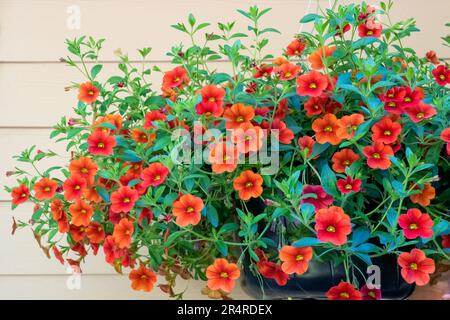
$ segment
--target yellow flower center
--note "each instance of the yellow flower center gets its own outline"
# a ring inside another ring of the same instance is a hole
[[[334,129],[330,126],[326,126],[324,129],[325,132],[332,132],[333,130]]]
[[[346,184],[345,187],[346,190],[351,190],[352,189],[352,185],[350,184]]]
[[[100,148],[104,148],[105,147],[104,143],[100,142],[101,143],[98,143],[97,147]]]
[[[300,261],[304,260],[304,256],[300,254],[299,253],[296,257],[296,261]]]
[[[392,134],[390,130],[385,130],[384,133],[384,135],[389,136]]]
[[[45,187],[44,190],[46,192],[48,192],[52,189],[49,187]]]
[[[145,275],[141,275],[141,277],[139,277],[143,280],[146,280],[147,278],[147,276]]]
[[[247,187],[252,187],[253,185],[253,183],[251,182],[246,182],[245,185]]]
[[[317,84],[315,83],[310,83],[309,86],[309,88],[314,89],[318,88],[317,87]]]
[[[340,295],[341,298],[348,299],[349,298],[349,294],[347,292],[344,292],[340,293]]]
[[[158,181],[162,178],[161,177],[160,175],[156,175],[155,177],[154,175],[154,180],[157,181]]]
[[[314,105],[314,107],[313,108],[317,110],[319,109],[319,106],[318,105]]]
[[[147,135],[146,134],[142,134],[141,137],[142,141],[143,140],[147,139]]]
[[[208,101],[213,102],[217,101],[216,100],[214,97],[210,97],[208,100]]]
[[[380,159],[381,157],[379,153],[373,153],[372,157],[376,159]]]
[[[124,204],[125,203],[129,203],[130,202],[130,198],[127,197],[123,199]]]
[[[334,233],[336,230],[334,226],[331,225],[327,227],[326,230],[328,232]]]
[[[368,293],[368,297],[369,296],[373,298],[376,298],[376,295],[374,291],[369,291]]]
[[[77,185],[73,188],[76,190],[80,190],[82,188],[78,185]]]
[[[413,270],[417,270],[418,269],[418,265],[415,263],[411,263],[410,265],[410,269]]]
[[[343,164],[347,166],[350,165],[350,161],[349,160],[345,160],[344,159]]]
[[[445,78],[445,75],[442,74],[438,77],[442,80],[445,80],[446,76]]]
[[[295,50],[294,52],[297,56],[300,52],[298,50]]]
[[[373,35],[373,31],[367,31],[367,35]]]
[[[244,117],[243,116],[239,116],[236,118],[236,122],[243,122],[244,121]]]
[[[285,77],[290,77],[292,74],[290,72],[286,72],[288,73],[285,73]]]
[[[228,278],[228,273],[226,272],[221,272],[220,275],[221,278]]]
[[[419,119],[420,119],[424,117],[425,116],[424,113],[420,112],[422,113],[419,113],[415,116]]]
[[[411,98],[409,97],[405,97],[404,100],[406,102],[411,102]]]
[[[90,171],[86,168],[82,168],[81,171],[83,173],[87,173]]]
[[[188,207],[186,210],[186,212],[190,213],[194,212],[194,208],[192,207]]]
[[[356,131],[358,127],[359,126],[353,125],[351,127],[352,131]]]
[[[88,90],[88,95],[93,95],[94,93],[91,89],[89,92]]]
[[[390,107],[395,107],[396,105],[396,103],[394,102],[389,102],[388,105]]]
[[[413,223],[409,225],[409,229],[412,230],[417,230],[418,228],[417,224]]]
[[[175,79],[175,83],[176,82],[180,81],[180,77],[176,77]]]
[[[26,197],[26,193],[22,193],[21,196],[22,198]]]
[[[86,214],[88,212],[84,209],[83,209],[79,211],[83,214]]]

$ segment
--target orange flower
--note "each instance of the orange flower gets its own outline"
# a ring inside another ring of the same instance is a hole
[[[90,82],[86,82],[82,84],[81,84],[79,88],[78,100],[79,100],[87,104],[90,104],[96,101],[99,94],[99,89],[96,87]]]
[[[340,173],[345,173],[345,168],[351,165],[361,157],[350,149],[343,149],[340,151],[335,153],[332,158],[332,164],[333,162],[332,168],[335,172]]]
[[[301,70],[301,67],[294,64],[288,62],[283,64],[279,66],[275,69],[275,72],[280,80],[290,80],[294,79]]]
[[[210,152],[209,159],[212,165],[212,171],[215,173],[232,172],[236,169],[237,165],[237,159],[238,157],[237,152],[237,148],[233,145],[228,144],[224,142],[220,142],[212,148]]]
[[[232,130],[232,140],[237,146],[237,150],[242,153],[256,152],[261,148],[263,144],[263,140],[264,136],[263,131],[259,126],[254,126],[250,123],[243,123],[239,128]]]
[[[174,87],[181,89],[185,87],[189,82],[190,81],[188,77],[187,72],[184,68],[178,66],[173,69],[169,71],[166,72],[163,77],[163,89],[168,90],[166,89],[176,88]]]
[[[87,200],[92,203],[99,203],[102,199],[97,192],[95,188],[96,187],[89,187],[84,190],[83,197]]]
[[[88,226],[86,230],[86,234],[91,244],[98,244],[102,242],[105,238],[105,233],[103,228],[101,224],[97,222],[91,222]]]
[[[113,153],[113,149],[117,143],[115,137],[108,134],[102,131],[95,131],[87,138],[88,146],[88,150],[90,154],[97,155],[101,155],[105,156],[109,155]]]
[[[45,200],[52,199],[55,195],[58,184],[56,181],[48,178],[42,178],[42,179],[35,183],[33,190],[34,190],[35,194],[35,198],[38,200]]]
[[[233,105],[225,110],[223,115],[227,120],[225,127],[228,129],[236,129],[240,127],[244,123],[249,123],[254,118],[255,114],[254,110],[251,106],[247,106],[243,104],[239,103]]]
[[[353,115],[344,116],[340,119],[338,120],[339,128],[337,131],[337,136],[341,138],[342,139],[349,139],[353,137],[359,125],[364,122],[364,116],[360,114],[351,114]]]
[[[315,142],[313,138],[309,136],[303,136],[298,139],[298,143],[302,151],[306,149],[308,149],[307,152],[306,157],[310,157],[310,156],[312,153]]]
[[[369,167],[374,169],[378,168],[384,170],[390,167],[391,161],[388,156],[393,156],[394,154],[393,150],[389,145],[385,145],[381,142],[376,141],[373,146],[367,146],[363,148],[363,152],[367,159],[367,163]]]
[[[156,163],[151,163],[148,167],[141,172],[140,177],[142,180],[142,185],[145,187],[153,186],[154,187],[158,186],[164,182],[169,173],[169,169],[162,164],[158,162],[154,162]]]
[[[81,175],[75,174],[70,177],[65,181],[63,185],[64,195],[65,199],[69,201],[76,200],[80,199],[83,194],[85,189],[86,189],[86,181]]]
[[[27,201],[29,197],[29,190],[26,185],[23,185],[23,184],[13,189],[11,193],[12,197],[12,203],[16,205],[20,204]]]
[[[243,200],[248,200],[252,197],[257,198],[262,194],[263,190],[262,186],[263,182],[261,175],[254,173],[250,170],[246,170],[241,173],[238,177],[234,179],[233,184],[234,189],[239,192],[239,198]]]
[[[410,196],[410,200],[414,203],[417,203],[424,207],[429,205],[432,199],[434,199],[436,194],[435,189],[430,183],[425,183],[427,184],[424,184],[423,188],[420,193],[414,194]],[[420,190],[419,185],[415,185],[412,190]]]
[[[327,75],[324,75],[319,72],[315,71],[310,71],[309,73],[299,76],[296,81],[297,85],[296,91],[298,95],[303,96],[307,96],[316,97],[321,95],[326,90],[329,85],[329,79]]]
[[[206,276],[208,279],[207,286],[212,290],[222,290],[226,292],[231,292],[235,284],[235,280],[239,278],[240,274],[240,270],[235,263],[229,263],[226,259],[220,258],[215,260],[213,264],[208,267],[206,271]]]
[[[287,246],[283,246],[279,254],[280,261],[283,261],[281,268],[285,273],[290,274],[296,273],[297,275],[301,275],[307,271],[309,262],[312,258],[313,251],[311,247],[301,247]]]
[[[82,200],[79,200],[73,204],[69,206],[69,211],[72,217],[72,224],[76,226],[88,226],[90,222],[93,215],[93,208],[88,204]]]
[[[122,126],[123,120],[122,116],[118,114],[109,114],[105,116],[100,118],[99,118],[95,121],[94,126],[96,131],[100,131],[108,134],[113,133],[120,130]],[[115,129],[112,129],[108,127],[107,128],[105,124],[104,126],[101,125],[106,123],[109,123],[115,127]]]
[[[337,131],[340,127],[337,119],[334,114],[326,114],[321,118],[316,119],[312,124],[312,128],[316,134],[316,141],[321,144],[323,144],[328,142],[333,145],[336,145],[340,143],[342,139],[338,136]]]
[[[272,63],[275,65],[280,66],[283,64],[288,63],[288,59],[287,61],[284,57],[280,56],[280,57],[275,58]]]
[[[131,286],[133,290],[139,291],[141,290],[146,292],[150,292],[153,288],[154,284],[157,280],[156,275],[154,272],[142,265],[137,269],[135,269],[131,271],[129,275],[129,279],[131,280]]]
[[[142,130],[138,129],[139,128],[135,128],[131,130],[131,136],[133,140],[139,143],[146,144],[149,146],[151,145],[156,138],[156,133],[148,134]]]
[[[132,236],[134,232],[134,230],[133,221],[129,220],[126,218],[122,218],[119,222],[119,223],[114,226],[113,237],[116,244],[120,249],[128,248],[130,245],[132,240]]]
[[[306,46],[306,43],[302,40],[304,39],[297,39],[299,38],[292,40],[289,44],[286,49],[286,55],[289,56],[300,56],[301,54],[304,50]]]
[[[200,222],[201,216],[201,211],[203,210],[204,206],[202,199],[189,194],[185,195],[182,195],[178,200],[173,203],[173,208],[172,212],[176,219],[175,223],[180,226],[184,227],[191,224],[196,226]]]
[[[72,160],[69,166],[69,170],[72,176],[77,174],[84,178],[89,185],[93,184],[94,182],[94,178],[98,170],[98,167],[96,163],[88,157],[81,157],[81,158],[74,160]]]
[[[315,51],[309,55],[308,60],[311,64],[311,68],[316,69],[316,70],[324,68],[324,63],[323,59],[328,57],[332,55],[336,48],[335,46],[327,47],[329,46],[322,46],[324,47],[320,47]]]

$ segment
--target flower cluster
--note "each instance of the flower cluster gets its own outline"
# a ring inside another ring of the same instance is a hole
[[[86,81],[69,89],[78,90],[78,105],[74,110],[76,117],[58,123],[50,136],[66,143],[72,157],[66,168],[37,169],[40,160],[54,156],[52,152],[35,152],[33,146],[17,158],[37,170],[35,175],[16,168],[18,186],[6,189],[11,192],[13,208],[29,200],[36,205],[29,222],[14,222],[14,226],[28,226],[46,242],[40,247],[52,251],[59,261],[78,268],[88,254],[103,251],[106,261],[119,272],[130,267],[129,279],[134,290],[151,291],[160,275],[165,280],[157,286],[172,297],[181,298],[175,287],[176,277],[208,280],[204,293],[213,298],[227,298],[243,270],[251,270],[261,277],[274,280],[280,286],[308,272],[310,261],[330,261],[345,268],[345,279],[325,294],[330,299],[381,299],[383,289],[359,281],[351,266],[355,258],[372,265],[372,258],[396,254],[404,282],[426,285],[438,262],[448,260],[450,227],[448,219],[449,195],[449,157],[450,153],[449,96],[450,68],[431,51],[422,59],[413,50],[402,46],[401,39],[417,30],[411,20],[393,25],[381,23],[377,17],[389,14],[391,4],[382,3],[379,10],[364,4],[339,6],[334,13],[308,14],[300,23],[314,23],[315,33],[298,33],[277,58],[264,53],[266,34],[278,31],[272,28],[260,29],[261,17],[269,11],[251,7],[248,12],[239,10],[250,22],[250,36],[234,31],[234,23],[218,23],[219,33],[207,33],[201,45],[196,40],[209,23],[198,23],[192,14],[186,23],[177,23],[173,28],[190,35],[191,47],[176,46],[168,53],[176,67],[163,72],[157,66],[133,66],[126,55],[119,53],[119,74],[100,82],[98,76],[103,66],[96,62],[103,41],[84,37],[66,42],[75,59],[67,56],[66,63],[77,68],[80,61]],[[192,154],[192,150],[201,150],[201,161],[179,161],[178,153]],[[210,68],[217,59],[228,59],[231,70],[221,71]],[[162,72],[161,86],[154,87],[149,80],[157,72]],[[265,151],[275,164],[270,169],[260,157]],[[144,60],[150,53],[150,47],[138,50]],[[89,71],[86,61],[95,62]]]

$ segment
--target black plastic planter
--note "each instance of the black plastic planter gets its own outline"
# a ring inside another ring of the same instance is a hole
[[[244,270],[244,275],[242,283],[242,287],[247,294],[257,299],[285,299],[289,298],[298,299],[322,299],[326,298],[326,293],[331,287],[336,285],[345,278],[345,274],[343,266],[335,267],[330,263],[311,261],[307,272],[299,277],[291,276],[289,280],[285,286],[279,286],[274,280],[263,278],[262,289],[258,279],[251,271],[246,263]],[[392,255],[387,255],[381,257],[372,259],[373,264],[379,266],[381,273],[381,286],[383,299],[405,299],[413,293],[415,286],[407,284],[401,277],[399,268],[396,260],[396,256]],[[365,263],[357,261],[353,261],[361,270],[365,271],[366,267]],[[364,280],[358,272],[355,272],[358,282],[363,284]]]

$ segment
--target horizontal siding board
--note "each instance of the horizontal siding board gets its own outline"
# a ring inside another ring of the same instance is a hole
[[[236,29],[245,32],[247,24],[244,18],[237,13],[236,9],[245,9],[256,2],[252,0],[197,0],[185,1],[181,0],[161,1],[129,0],[125,2],[120,0],[98,0],[94,1],[80,0],[0,0],[0,61],[56,61],[67,53],[63,39],[72,38],[85,34],[107,39],[102,56],[104,60],[115,60],[114,50],[120,47],[134,59],[139,58],[135,49],[146,46],[154,47],[149,59],[156,60],[167,60],[166,52],[173,46],[181,42],[189,43],[188,37],[169,27],[174,23],[187,20],[187,16],[191,11],[200,22],[207,21],[212,23],[211,30],[216,30],[216,23],[237,20]],[[413,35],[411,39],[405,41],[405,45],[413,45],[421,55],[429,49],[437,50],[442,57],[450,57],[450,49],[442,46],[440,37],[445,35],[446,31],[444,26],[447,21],[450,8],[450,2],[446,0],[433,0],[432,6],[429,1],[417,0],[396,0],[392,13],[393,22],[411,17],[415,17],[422,32]],[[300,28],[298,21],[306,12],[317,12],[316,0],[271,0],[258,2],[259,7],[272,7],[273,9],[263,21],[263,25],[279,28],[283,35],[272,34],[268,50],[278,55],[281,50]],[[81,10],[81,29],[75,30],[67,28],[67,7],[77,4]],[[334,1],[320,0],[321,7],[326,8]],[[341,3],[357,3],[362,2],[357,0],[342,0]],[[379,4],[378,0],[371,0],[367,3]]]

